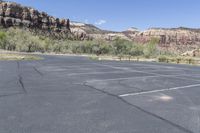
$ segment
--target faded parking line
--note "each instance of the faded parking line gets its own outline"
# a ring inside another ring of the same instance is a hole
[[[186,86],[176,87],[164,89],[158,90],[148,91],[136,93],[131,93],[119,95],[119,97],[124,97],[133,96],[147,94],[159,92],[169,91],[172,90],[176,90],[188,88],[195,87],[199,87],[200,85],[200,84],[193,84],[195,85],[190,85]]]

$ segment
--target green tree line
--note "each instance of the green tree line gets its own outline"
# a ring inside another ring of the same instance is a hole
[[[33,33],[29,31],[23,29],[15,28],[10,28],[5,30],[5,29],[0,31],[0,49],[23,52],[40,52],[44,53],[45,52],[50,53],[48,52],[60,53],[64,53],[85,54],[108,55],[114,55],[121,56],[119,55],[138,56],[143,56],[148,57],[155,56],[160,53],[157,47],[158,39],[154,38],[152,38],[150,42],[146,44],[138,44],[133,42],[118,38],[113,41],[109,42],[104,40],[98,39],[100,40],[86,41],[78,41],[62,40],[58,40],[47,37],[37,35],[33,35]]]

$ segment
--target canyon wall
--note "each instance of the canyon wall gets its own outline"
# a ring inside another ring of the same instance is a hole
[[[127,30],[122,32],[118,32],[108,31],[96,29],[95,32],[91,32],[92,31],[94,31],[94,26],[92,26],[90,31],[88,32],[90,28],[89,25],[86,25],[79,23],[79,26],[75,26],[71,27],[72,31],[74,30],[72,29],[76,29],[76,33],[77,35],[81,35],[82,40],[90,38],[95,39],[103,39],[109,41],[111,41],[119,37],[126,40],[133,41],[140,44],[145,44],[149,42],[152,38],[154,38],[158,39],[158,47],[163,50],[167,50],[173,52],[183,53],[187,51],[195,50],[200,48],[200,29],[182,28],[184,27],[176,28],[153,28],[143,31],[139,31],[139,30],[135,28],[131,28]]]
[[[184,53],[183,52],[192,50],[200,48],[200,30],[196,29],[182,28],[173,28],[169,29],[165,28],[154,28],[141,32],[136,33],[131,39],[136,42],[142,43],[146,43],[153,38],[157,38],[159,41],[159,47],[162,49],[172,51],[176,51],[180,53]]]
[[[29,7],[22,6],[19,4],[12,2],[8,2],[0,1],[0,25],[1,25],[6,28],[15,26],[27,28],[32,30],[38,32],[42,33],[46,35],[53,36],[60,38],[66,38],[69,36],[70,32],[70,24],[69,19],[61,19],[50,16],[44,12],[39,12],[39,11]]]

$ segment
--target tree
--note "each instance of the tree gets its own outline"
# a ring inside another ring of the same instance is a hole
[[[99,44],[94,44],[96,45],[93,45],[92,49],[92,53],[97,55],[98,57],[101,53],[100,49]]]
[[[120,54],[124,54],[126,51],[127,45],[126,47],[127,40],[125,40],[120,38],[116,38],[114,41],[113,45],[115,52],[116,55]]]
[[[143,50],[144,50],[143,46],[140,44],[136,44],[132,45],[132,46],[129,52],[129,55],[134,56],[140,56],[144,54]]]
[[[146,57],[155,56],[156,55],[158,51],[157,50],[157,45],[159,40],[156,38],[152,38],[150,42],[146,44],[145,48],[144,49],[144,54]]]
[[[5,49],[6,47],[6,37],[7,37],[5,32],[1,31],[0,32],[0,47],[1,49]]]

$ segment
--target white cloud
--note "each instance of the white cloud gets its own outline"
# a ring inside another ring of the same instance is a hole
[[[106,23],[107,21],[102,19],[100,20],[99,20],[96,22],[94,23],[97,25],[102,25]]]

